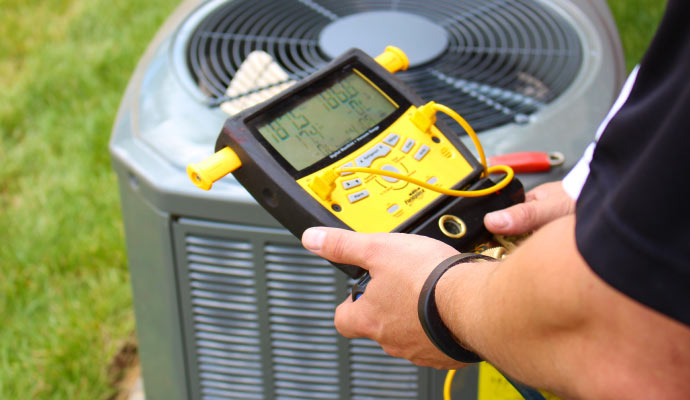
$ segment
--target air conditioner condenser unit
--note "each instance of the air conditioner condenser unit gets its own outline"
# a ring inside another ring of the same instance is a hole
[[[199,191],[188,179],[184,167],[209,155],[226,116],[219,105],[228,100],[227,89],[243,61],[256,49],[268,53],[294,81],[305,77],[348,48],[356,46],[376,56],[387,44],[402,48],[411,58],[411,69],[397,75],[425,99],[447,105],[465,117],[478,132],[488,156],[519,151],[559,151],[565,155],[566,164],[547,173],[520,178],[528,186],[561,177],[580,156],[625,80],[625,70],[617,30],[604,0],[533,0],[381,1],[339,0],[185,0],[160,30],[140,62],[123,98],[109,145],[119,182],[145,390],[150,399],[440,399],[444,373],[388,356],[375,343],[365,339],[349,340],[337,335],[332,322],[334,307],[347,296],[348,279],[325,261],[306,252],[292,235],[271,218],[231,176],[219,180],[210,192]],[[459,373],[455,399],[478,397],[477,367]]]

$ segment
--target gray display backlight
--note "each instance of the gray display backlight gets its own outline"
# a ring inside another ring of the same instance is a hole
[[[271,121],[259,127],[258,131],[293,168],[298,171],[310,166],[338,150],[389,116],[397,109],[397,105],[357,72],[353,71],[339,81]]]

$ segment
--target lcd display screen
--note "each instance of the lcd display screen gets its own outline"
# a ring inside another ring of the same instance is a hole
[[[298,171],[308,167],[342,148],[367,131],[372,127],[377,125],[396,110],[397,106],[377,88],[354,69],[345,77],[276,118],[258,127],[258,131],[293,168]]]

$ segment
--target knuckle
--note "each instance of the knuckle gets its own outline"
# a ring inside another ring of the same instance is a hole
[[[549,197],[560,187],[561,183],[560,182],[550,182],[542,184],[529,191],[526,195],[526,201],[537,200],[535,201],[543,200]]]
[[[516,207],[512,210],[515,220],[521,225],[529,225],[533,224],[536,220],[536,216],[535,209],[531,203],[523,203]]]
[[[379,241],[373,240],[367,240],[363,245],[363,247],[360,251],[361,257],[364,262],[367,263],[373,262],[381,253],[381,247],[378,242]]]
[[[333,258],[340,261],[347,252],[345,248],[346,242],[343,237],[344,236],[339,234],[335,236],[334,240],[330,241],[329,246],[329,252]]]
[[[345,321],[344,322],[345,317],[344,315],[345,311],[344,311],[343,307],[345,307],[344,305],[340,305],[335,309],[334,318],[334,324],[336,328],[339,332],[340,330],[339,326],[342,326]]]
[[[343,257],[345,257],[356,262],[360,266],[364,266],[368,269],[373,266],[381,264],[381,255],[385,253],[384,249],[386,245],[386,238],[381,234],[375,234],[355,233],[360,236],[356,240],[343,245]]]
[[[378,328],[376,324],[371,322],[372,320],[367,313],[356,312],[352,303],[344,303],[336,307],[333,321],[336,329],[340,334],[348,338],[357,338],[364,337],[374,339]]]
[[[346,323],[349,318],[349,308],[353,305],[346,302],[344,302],[340,304],[335,308],[334,319],[335,323]]]
[[[334,319],[334,325],[337,331],[344,336],[348,338],[354,338],[354,333],[352,329],[353,323],[347,318],[347,314],[345,310],[343,305],[337,307],[335,312]]]
[[[565,198],[563,200],[563,215],[566,215],[571,214],[575,212],[576,205],[576,201],[569,196],[569,195],[565,194]]]
[[[328,258],[334,261],[357,265],[361,265],[365,264],[380,253],[380,248],[375,237],[370,237],[369,234],[342,231],[334,234],[329,234],[329,238],[326,245],[326,251]]]

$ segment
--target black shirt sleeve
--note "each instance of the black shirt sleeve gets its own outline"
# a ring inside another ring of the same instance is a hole
[[[576,238],[578,249],[594,272],[618,290],[644,304],[690,326],[690,22],[690,3],[682,0],[670,0],[659,30],[641,64],[637,79],[627,101],[611,121],[597,144],[590,166],[590,174],[578,199],[576,211]]]

